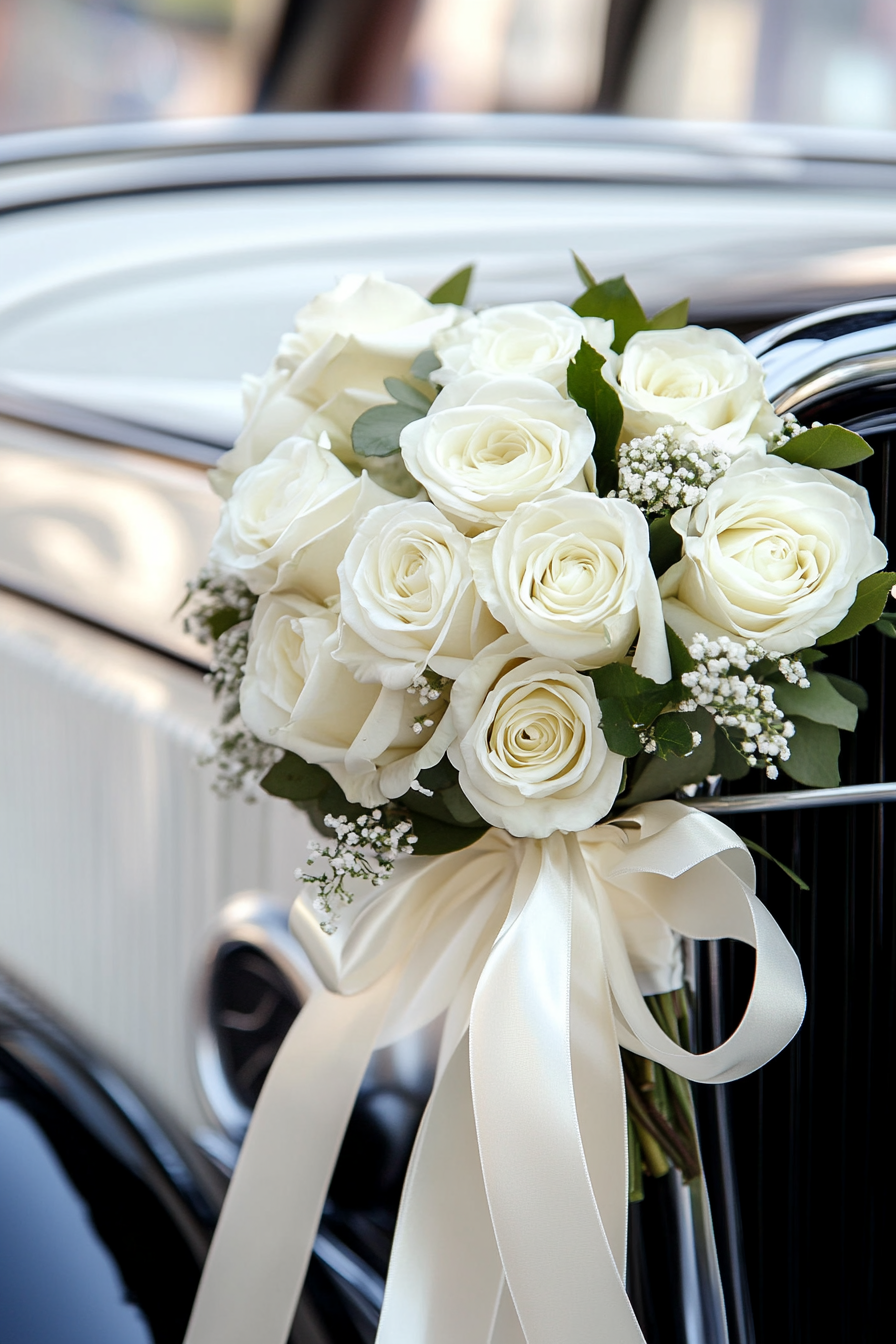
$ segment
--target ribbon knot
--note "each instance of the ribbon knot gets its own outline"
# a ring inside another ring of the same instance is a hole
[[[726,1082],[758,1068],[786,1045],[801,1024],[805,999],[798,959],[755,893],[753,862],[741,841],[721,822],[668,800],[645,805],[610,824],[534,842],[491,831],[467,851],[419,861],[361,907],[340,947],[325,939],[303,902],[296,902],[290,922],[326,986],[303,1008],[271,1069],[250,1126],[200,1285],[186,1344],[282,1344],[288,1334],[341,1139],[371,1052],[446,1013],[436,1080],[408,1167],[377,1344],[644,1344],[624,1288],[628,1179],[625,1099],[620,1044],[696,1082]],[[742,1021],[725,1043],[695,1056],[668,1038],[649,1012],[642,995],[680,986],[680,934],[697,939],[736,938],[757,950],[753,991]]]

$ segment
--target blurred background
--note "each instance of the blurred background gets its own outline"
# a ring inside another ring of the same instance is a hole
[[[0,0],[0,133],[64,125],[284,110],[349,109],[464,111],[602,112],[698,120],[783,122],[884,129],[896,127],[896,3],[892,0]]]

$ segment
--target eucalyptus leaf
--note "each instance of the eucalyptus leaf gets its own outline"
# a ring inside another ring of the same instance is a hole
[[[402,402],[396,402],[392,404],[374,406],[361,414],[355,421],[352,430],[352,446],[360,457],[385,457],[400,452],[400,432],[409,424],[422,418],[420,410]]]
[[[441,367],[441,361],[432,349],[426,349],[417,356],[410,367],[409,375],[421,381],[427,381],[431,374]]]
[[[776,677],[769,678],[769,683],[773,685],[776,705],[789,717],[801,716],[820,724],[827,724],[851,732],[855,730],[859,710],[855,703],[841,694],[826,675],[820,672],[813,672],[809,687],[804,689]]]
[[[647,758],[644,766],[636,776],[628,793],[621,801],[623,807],[667,796],[683,785],[702,782],[712,771],[715,755],[716,726],[711,716],[703,709],[681,715],[692,730],[700,732],[702,740],[689,756],[679,757],[671,756],[663,761],[656,756]]]
[[[801,877],[779,859],[755,842],[744,837],[740,837],[742,841],[749,849],[775,865],[802,891],[809,891],[810,887]]]
[[[854,636],[868,625],[875,623],[879,620],[890,591],[896,581],[896,575],[887,571],[864,578],[858,585],[856,598],[843,620],[833,630],[819,638],[817,644],[824,646],[841,642]]]
[[[671,527],[671,513],[665,513],[654,518],[649,525],[650,543],[650,561],[655,574],[658,578],[682,558],[682,537]]]
[[[874,451],[861,436],[838,425],[827,425],[810,429],[798,435],[772,451],[771,455],[781,457],[794,464],[809,466],[818,469],[838,469],[858,462],[872,455]]]
[[[623,276],[619,276],[588,288],[572,305],[575,312],[582,317],[597,317],[614,321],[615,333],[612,349],[621,354],[631,336],[646,327],[647,319],[642,307]]]
[[[795,733],[788,743],[790,757],[786,762],[778,758],[777,763],[782,771],[795,781],[811,787],[836,787],[840,782],[838,763],[840,744],[839,730],[833,725],[817,723],[809,718],[793,717]]]
[[[687,325],[689,310],[689,299],[686,298],[661,310],[646,322],[646,330],[660,330],[679,329]]]
[[[428,296],[429,302],[433,304],[452,304],[460,306],[464,304],[475,267],[471,265],[459,270],[435,288]]]
[[[610,750],[626,758],[636,757],[642,749],[640,734],[633,726],[620,701],[612,697],[599,700],[601,715],[601,727]]]
[[[333,784],[332,776],[320,766],[308,763],[294,753],[286,752],[281,760],[274,764],[260,781],[260,785],[268,794],[298,803],[308,802],[321,796]]]
[[[569,397],[586,411],[596,434],[593,455],[599,475],[609,468],[616,473],[616,450],[623,421],[623,411],[618,394],[601,374],[606,359],[583,340],[577,353],[567,368],[567,388]]]
[[[427,414],[432,403],[430,398],[410,384],[401,379],[393,377],[385,377],[384,384],[386,391],[399,403],[415,409],[419,412],[418,418]]]

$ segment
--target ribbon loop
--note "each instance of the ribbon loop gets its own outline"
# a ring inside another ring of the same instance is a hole
[[[672,801],[648,804],[589,832],[520,841],[493,830],[467,851],[415,862],[360,908],[341,944],[328,942],[303,903],[297,901],[290,923],[327,987],[302,1010],[275,1062],[252,1120],[197,1296],[186,1344],[284,1344],[344,1128],[372,1049],[446,1013],[437,1079],[410,1161],[393,1248],[378,1344],[644,1344],[624,1288],[627,1205],[627,1128],[619,1044],[696,1081],[725,1082],[759,1067],[786,1045],[801,1023],[805,1000],[798,959],[755,894],[753,863],[743,843],[720,822]],[[754,992],[741,1022],[726,1042],[704,1055],[691,1054],[667,1037],[645,1006],[639,976],[680,986],[679,937],[735,938],[756,947]]]

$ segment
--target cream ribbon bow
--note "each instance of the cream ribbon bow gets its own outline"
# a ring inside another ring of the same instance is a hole
[[[540,841],[515,839],[494,829],[468,850],[415,863],[410,876],[389,883],[360,909],[337,956],[304,904],[297,901],[290,922],[326,986],[304,1006],[275,1060],[253,1116],[203,1274],[185,1344],[285,1344],[340,1145],[371,1052],[447,1012],[435,1086],[422,1122],[406,1177],[377,1344],[644,1344],[624,1288],[627,1206],[627,1130],[620,1044],[694,1081],[722,1083],[764,1065],[790,1041],[802,1021],[806,999],[798,960],[783,934],[756,896],[753,863],[743,843],[723,823],[672,801],[647,803],[608,825]],[[709,1053],[696,1056],[670,1041],[647,1009],[633,969],[651,941],[672,930],[696,939],[735,938],[756,948],[755,985],[744,1017],[729,1039]]]

